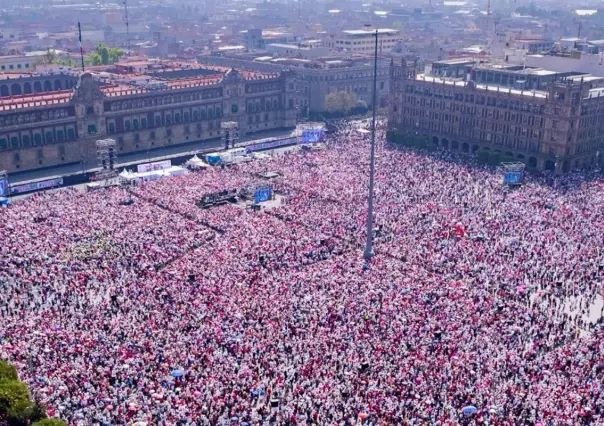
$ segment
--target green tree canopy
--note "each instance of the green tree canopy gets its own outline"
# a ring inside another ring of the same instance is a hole
[[[110,48],[102,43],[97,46],[95,50],[91,52],[87,55],[85,60],[86,64],[94,66],[99,65],[111,65],[117,62],[120,57],[124,55],[124,50],[117,48]]]
[[[332,113],[341,113],[345,114],[350,112],[354,108],[358,106],[359,102],[359,98],[355,93],[346,91],[338,91],[326,95],[325,100],[325,111]]]
[[[7,380],[18,380],[18,377],[17,372],[15,367],[8,363],[4,361],[0,361],[0,381]]]
[[[52,418],[47,418],[34,423],[33,424],[32,426],[67,426],[66,423],[58,419]]]
[[[11,426],[27,426],[39,421],[47,418],[45,407],[37,401],[32,401],[26,384],[18,380],[16,369],[11,365],[0,360],[0,424]],[[63,426],[66,424],[62,423],[47,423],[46,426]]]
[[[123,56],[125,52],[121,49],[117,48],[112,48],[110,49],[109,50],[109,64],[113,64],[117,62],[118,62],[119,58]]]
[[[88,54],[85,59],[85,63],[88,65],[96,66],[97,65],[102,65],[102,57],[97,52],[93,52],[89,54]]]
[[[96,49],[96,53],[100,56],[101,60],[101,64],[105,65],[109,64],[109,49],[106,45],[102,43],[98,45]]]
[[[8,413],[10,409],[17,406],[22,407],[30,403],[29,391],[25,383],[17,380],[2,380],[0,383],[0,415]]]

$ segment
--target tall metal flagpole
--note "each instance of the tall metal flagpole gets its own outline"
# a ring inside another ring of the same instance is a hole
[[[366,242],[364,257],[367,262],[373,257],[373,210],[374,188],[375,158],[375,142],[376,120],[376,114],[377,104],[376,100],[377,84],[377,66],[378,44],[378,31],[376,28],[375,35],[374,70],[373,81],[373,104],[371,137],[370,160],[370,176],[369,185],[368,208],[367,219]]]
[[[79,21],[78,23],[78,27],[79,43],[81,58],[81,68],[84,73],[85,68],[84,67],[84,50],[82,45],[82,41],[81,26]]]

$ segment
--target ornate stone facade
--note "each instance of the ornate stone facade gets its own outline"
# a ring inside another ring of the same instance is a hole
[[[417,74],[415,64],[409,64],[404,61],[391,64],[391,99],[389,115],[389,128],[396,130],[410,131],[428,136],[434,145],[464,152],[475,152],[482,148],[502,153],[524,162],[530,167],[557,171],[602,166],[602,155],[604,151],[604,122],[601,117],[604,106],[604,90],[601,86],[602,82],[591,77],[590,82],[575,78],[555,81],[549,84],[547,90],[517,90],[509,88],[479,84],[473,81],[445,79]]]
[[[237,121],[240,125],[240,134],[296,126],[296,112],[294,101],[293,77],[290,73],[272,74],[256,74],[241,72],[233,69],[225,73],[193,78],[170,80],[159,89],[132,86],[100,85],[90,73],[82,73],[74,89],[18,96],[0,97],[0,168],[13,172],[77,163],[92,165],[96,162],[95,140],[107,137],[115,138],[120,154],[140,152],[163,147],[220,138],[220,121]]]

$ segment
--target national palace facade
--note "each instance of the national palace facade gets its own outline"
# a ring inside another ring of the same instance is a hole
[[[391,100],[389,114],[389,129],[426,135],[434,145],[463,152],[475,152],[482,148],[511,156],[533,168],[560,172],[578,168],[600,167],[604,151],[604,79],[581,73],[555,73],[543,69],[485,64],[459,60],[436,63],[419,75],[414,64],[403,60],[397,63],[392,62],[390,73]]]
[[[154,70],[154,64],[149,64],[145,70],[126,75],[101,72],[47,76],[18,76],[9,80],[0,80],[0,87],[4,96],[0,96],[0,170],[6,170],[10,173],[76,163],[96,166],[96,140],[109,137],[116,140],[119,154],[137,152],[193,142],[219,138],[221,121],[238,121],[240,134],[274,129],[295,127],[298,112],[295,105],[294,77],[289,73],[255,73],[215,67],[202,67],[195,64],[177,67],[162,65],[161,70]]]

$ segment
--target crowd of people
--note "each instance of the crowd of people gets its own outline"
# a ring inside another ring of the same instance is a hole
[[[0,358],[14,363],[37,399],[45,404],[49,413],[74,425],[236,425],[503,425],[558,426],[597,425],[604,422],[604,330],[602,326],[604,261],[604,181],[585,174],[528,178],[518,190],[501,186],[501,174],[448,152],[420,153],[388,146],[383,130],[377,134],[374,257],[369,263],[362,260],[366,226],[369,138],[356,130],[358,123],[342,122],[321,151],[298,151],[225,169],[219,168],[143,184],[84,193],[71,189],[31,197],[0,211]],[[203,209],[196,204],[204,195],[218,191],[258,186],[267,170],[279,173],[270,183],[282,202],[259,211],[229,204]]]

